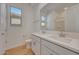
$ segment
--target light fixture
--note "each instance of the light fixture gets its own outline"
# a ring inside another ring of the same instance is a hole
[[[42,21],[41,26],[45,26],[45,23],[43,22]]]

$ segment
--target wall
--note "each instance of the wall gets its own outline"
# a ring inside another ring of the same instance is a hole
[[[6,40],[6,4],[2,3],[0,5],[0,54],[4,54],[6,47],[5,49],[6,44],[4,43],[6,43],[5,38]]]
[[[47,17],[47,29],[50,30],[55,30],[55,22],[57,14],[56,12],[52,11]]]
[[[79,4],[78,4],[76,5],[75,5],[69,8],[65,11],[65,31],[70,32],[79,32],[79,25],[78,27],[79,23]]]
[[[20,8],[22,8],[22,26],[11,26],[10,23],[10,19],[9,15],[11,14],[7,13],[7,18],[8,16],[7,21],[8,19],[7,26],[7,49],[15,47],[21,44],[23,44],[24,41],[29,38],[30,35],[33,31],[33,26],[31,25],[33,25],[32,21],[34,18],[33,17],[33,13],[34,15],[32,8],[30,7],[26,4],[7,4],[7,9],[8,7],[7,11],[9,12],[10,11],[9,7],[12,6]]]
[[[34,23],[33,28],[34,26],[33,31],[35,32],[39,32],[40,30],[40,7],[42,6],[39,5],[35,8],[34,8],[33,12],[34,10],[34,16],[33,25]]]

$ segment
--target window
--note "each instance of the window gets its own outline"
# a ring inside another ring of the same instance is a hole
[[[46,27],[47,21],[47,17],[45,16],[41,16],[41,27]]]
[[[21,17],[22,11],[20,8],[10,7],[10,21],[11,25],[21,25],[22,21],[22,15]]]
[[[41,20],[44,21],[46,20],[46,17],[45,16],[41,16]]]

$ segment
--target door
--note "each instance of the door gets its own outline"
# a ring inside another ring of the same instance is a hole
[[[6,48],[5,43],[6,29],[6,6],[3,2],[1,5],[0,3],[0,54],[6,53],[5,52],[5,46]]]

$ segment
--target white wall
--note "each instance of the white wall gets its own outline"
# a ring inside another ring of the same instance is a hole
[[[55,11],[52,11],[47,17],[47,29],[50,30],[55,30],[55,22],[57,14]]]
[[[39,4],[34,10],[34,16],[33,25],[34,23],[33,28],[34,26],[33,31],[35,32],[39,32],[40,30],[40,10],[41,6]]]
[[[10,19],[9,14],[10,16],[9,12],[7,15],[8,16],[7,21],[8,19],[7,26],[7,48],[11,48],[15,47],[19,45],[27,39],[28,39],[30,35],[33,31],[33,25],[32,21],[34,18],[33,19],[34,14],[33,16],[34,13],[31,7],[30,7],[26,4],[7,4],[7,7],[9,8],[10,6],[14,6],[20,8],[22,8],[22,26],[11,26],[10,23]],[[11,10],[9,10],[8,8],[8,12]]]
[[[3,54],[4,53],[6,48],[5,49],[6,43],[5,45],[6,35],[6,4],[2,3],[0,5],[0,54]]]
[[[65,31],[70,32],[79,32],[79,25],[78,27],[79,23],[79,4],[76,5],[71,7],[67,10],[65,12]]]

